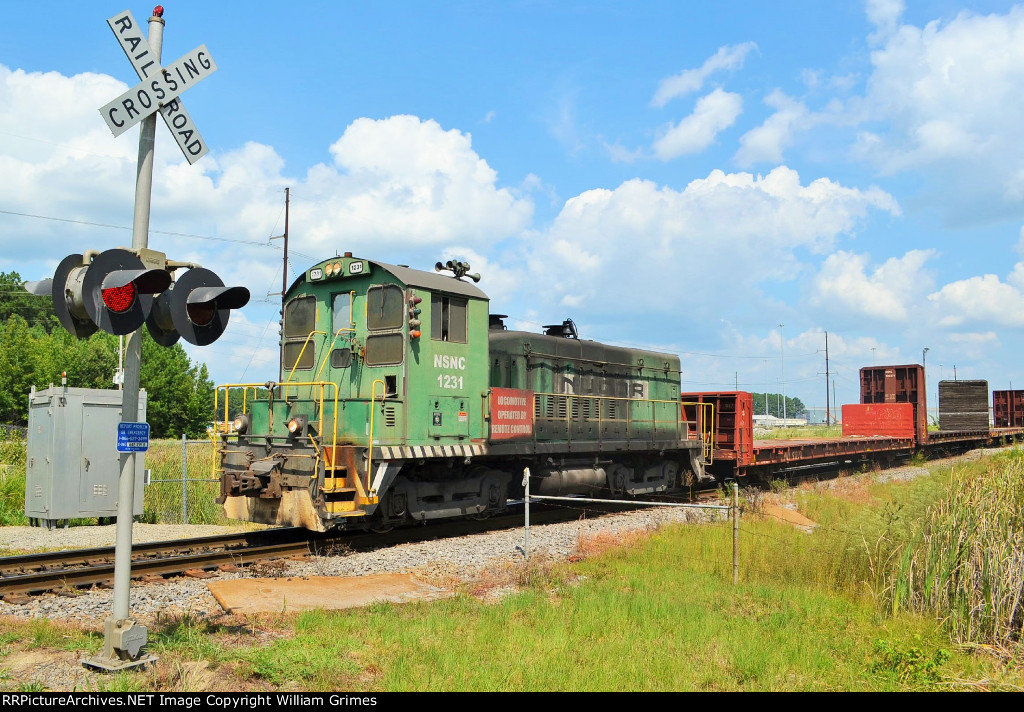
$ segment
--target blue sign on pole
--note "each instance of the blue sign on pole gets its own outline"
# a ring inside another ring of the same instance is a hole
[[[148,450],[150,427],[148,423],[122,422],[118,423],[117,446],[117,452],[143,452]]]

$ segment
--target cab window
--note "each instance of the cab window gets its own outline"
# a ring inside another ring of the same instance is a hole
[[[372,335],[367,337],[365,348],[365,362],[367,366],[374,366],[397,365],[402,363],[404,354],[405,339],[401,333],[387,333],[389,334]]]
[[[285,341],[282,351],[283,368],[289,371],[293,369],[312,369],[315,361],[315,340],[310,338],[307,345],[307,337],[315,330],[316,314],[316,300],[314,296],[309,295],[295,298],[286,304],[284,311],[284,319],[283,330]]]
[[[434,294],[431,299],[431,336],[433,340],[447,341],[459,343],[467,343],[467,322],[468,300],[464,298],[452,297],[446,295]]]
[[[304,338],[315,329],[316,303],[315,296],[309,295],[294,299],[286,305],[284,316],[284,334],[286,338],[300,337]]]
[[[339,330],[346,329],[352,329],[353,325],[351,317],[352,295],[348,292],[333,295],[332,302],[332,328],[335,335]]]
[[[404,294],[402,289],[396,285],[376,285],[369,288],[367,295],[367,328],[371,330],[393,329],[400,328],[403,323]]]

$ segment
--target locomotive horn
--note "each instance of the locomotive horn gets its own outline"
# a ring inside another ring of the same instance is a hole
[[[434,268],[436,272],[440,272],[444,270],[444,265],[439,261],[435,263],[435,267]]]

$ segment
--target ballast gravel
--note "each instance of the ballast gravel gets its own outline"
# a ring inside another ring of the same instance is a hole
[[[384,573],[411,573],[428,579],[469,580],[489,567],[524,561],[524,532],[522,528],[398,545],[369,552],[351,552],[343,549],[326,556],[312,556],[299,560],[275,562],[276,566],[257,564],[234,573],[216,573],[216,578],[272,577],[356,576]],[[579,543],[604,531],[611,534],[654,530],[666,524],[709,521],[726,516],[721,510],[671,507],[652,507],[624,513],[587,517],[571,522],[530,526],[529,555],[562,561],[576,551]],[[144,624],[159,615],[187,614],[201,619],[224,612],[207,587],[208,580],[181,576],[154,583],[132,582],[130,606],[132,618]],[[0,603],[0,615],[78,622],[85,627],[102,627],[102,621],[112,613],[112,589],[95,589],[34,596],[26,603]],[[73,549],[114,546],[116,525],[50,530],[31,527],[0,527],[0,546],[11,551]],[[134,524],[133,542],[161,541],[231,532],[225,527]]]

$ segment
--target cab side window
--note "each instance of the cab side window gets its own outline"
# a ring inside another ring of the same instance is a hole
[[[366,326],[371,333],[366,337],[365,352],[365,362],[367,366],[376,366],[397,365],[403,362],[405,347],[405,339],[402,333],[394,331],[403,327],[405,319],[405,296],[402,288],[394,284],[372,285],[367,292]],[[387,333],[372,333],[383,331]]]
[[[431,298],[431,339],[436,340],[460,343],[467,343],[467,322],[468,300],[464,298],[452,297],[440,294],[433,294]]]
[[[367,309],[366,314],[368,330],[398,329],[403,325],[403,316],[404,296],[403,291],[398,285],[372,285],[367,293]]]

